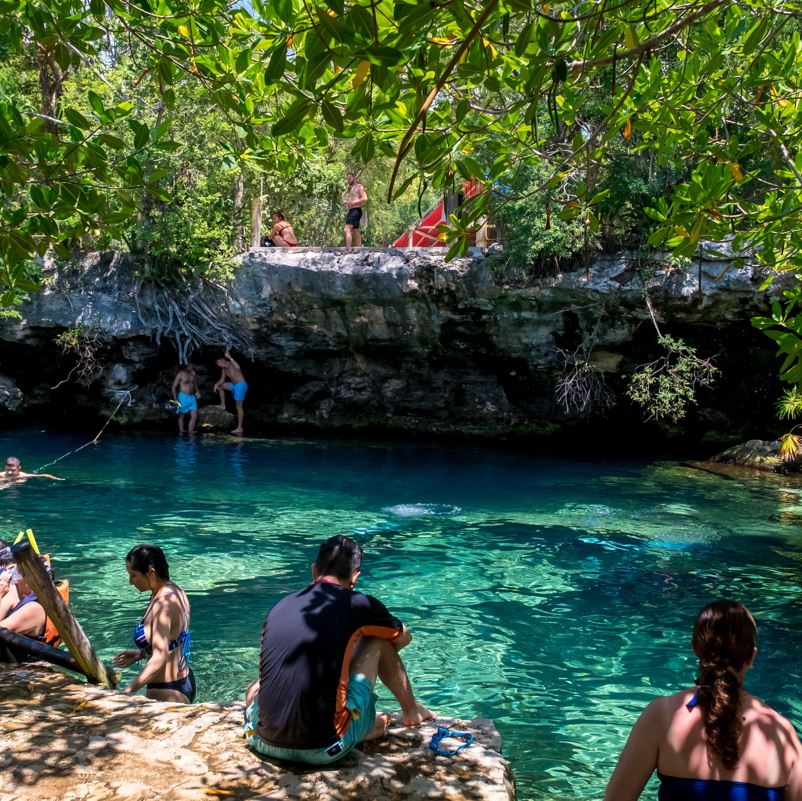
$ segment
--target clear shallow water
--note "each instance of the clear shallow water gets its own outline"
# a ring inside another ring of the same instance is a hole
[[[46,470],[69,479],[61,484],[38,479],[0,491],[0,536],[11,537],[21,528],[33,527],[41,544],[54,553],[56,573],[71,578],[73,610],[105,660],[130,643],[131,630],[148,600],[128,584],[122,559],[132,545],[149,540],[165,548],[174,579],[189,592],[192,603],[193,664],[202,701],[237,698],[257,673],[260,629],[264,615],[278,596],[303,586],[320,540],[338,532],[354,536],[367,551],[359,588],[380,598],[407,623],[416,639],[403,654],[419,699],[443,715],[492,718],[504,737],[504,751],[517,775],[519,799],[587,800],[600,797],[631,724],[650,698],[692,684],[695,665],[688,645],[693,616],[705,602],[726,594],[749,605],[760,623],[760,652],[749,682],[752,691],[802,725],[802,590],[802,486],[773,481],[741,483],[670,463],[549,460],[469,447],[293,441],[262,441],[203,436],[193,439],[113,433]],[[87,437],[47,434],[36,429],[2,435],[2,455],[18,454],[29,472],[86,442]]]

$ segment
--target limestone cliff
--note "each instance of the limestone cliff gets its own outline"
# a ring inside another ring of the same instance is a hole
[[[205,405],[217,402],[210,389],[219,374],[213,362],[225,345],[232,343],[251,387],[246,403],[250,431],[276,425],[297,424],[336,429],[367,427],[429,431],[490,433],[563,429],[588,416],[579,409],[562,407],[555,398],[555,385],[570,353],[592,360],[618,404],[607,411],[603,427],[628,434],[637,431],[642,414],[625,398],[626,376],[657,353],[656,334],[644,303],[647,289],[663,332],[684,338],[705,357],[713,357],[723,374],[714,389],[700,395],[700,408],[688,420],[692,432],[718,428],[735,436],[767,432],[777,391],[773,345],[749,324],[750,315],[765,311],[757,288],[763,278],[751,267],[725,270],[723,263],[700,261],[684,271],[663,263],[644,272],[630,256],[599,258],[589,270],[536,280],[523,287],[507,287],[495,279],[489,261],[478,256],[445,263],[441,251],[312,249],[258,250],[244,255],[234,280],[198,311],[187,292],[165,302],[165,293],[137,280],[131,256],[90,253],[80,263],[48,272],[45,288],[21,309],[22,319],[0,321],[0,405],[7,415],[53,415],[56,410],[105,412],[117,405],[114,390],[132,389],[132,405],[121,408],[117,420],[164,420],[185,322],[199,346],[191,356],[200,369]],[[77,324],[89,327],[97,341],[98,371],[76,383],[75,354],[59,353],[54,337]]]

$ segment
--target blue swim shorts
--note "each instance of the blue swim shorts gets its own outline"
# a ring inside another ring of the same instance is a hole
[[[247,382],[243,381],[235,383],[231,383],[231,391],[234,401],[242,402],[245,398],[248,388]]]
[[[246,710],[246,721],[244,729],[247,746],[258,753],[273,759],[317,765],[325,765],[333,763],[341,759],[360,742],[373,731],[375,724],[375,705],[377,697],[373,691],[370,679],[358,674],[352,674],[349,681],[346,704],[352,715],[352,721],[344,737],[324,748],[308,749],[294,749],[271,745],[260,738],[256,732],[259,714],[258,701],[254,701]]]
[[[178,413],[183,414],[198,410],[197,400],[194,394],[190,394],[179,392],[178,395],[178,401],[179,405],[178,409]]]

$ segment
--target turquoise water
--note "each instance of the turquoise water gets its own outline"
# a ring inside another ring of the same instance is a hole
[[[695,666],[688,645],[693,616],[706,601],[727,594],[750,605],[760,624],[760,654],[748,682],[753,691],[795,721],[802,724],[802,666],[799,659],[802,630],[802,486],[774,480],[746,483],[711,475],[674,463],[560,461],[469,447],[253,440],[200,436],[195,439],[107,432],[100,441],[46,470],[69,479],[61,484],[39,479],[0,491],[0,537],[32,526],[41,544],[54,553],[57,574],[71,578],[73,609],[104,659],[126,646],[148,599],[129,586],[122,559],[132,545],[151,540],[166,549],[174,579],[189,592],[192,603],[193,662],[201,700],[232,700],[257,675],[260,628],[265,613],[280,595],[303,586],[320,540],[338,532],[353,535],[367,551],[359,588],[380,598],[407,623],[416,638],[403,654],[419,699],[443,715],[493,718],[504,739],[504,751],[516,773],[520,799],[598,799],[632,723],[648,699],[692,684]],[[3,434],[1,455],[17,454],[28,472],[86,442],[86,436],[43,433],[37,429]]]

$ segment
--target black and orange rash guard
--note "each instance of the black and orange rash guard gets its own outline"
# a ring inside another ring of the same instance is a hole
[[[271,609],[263,625],[260,662],[259,721],[257,734],[268,743],[287,748],[309,749],[326,747],[338,741],[348,729],[351,718],[345,704],[353,647],[360,634],[394,641],[404,626],[376,598],[329,583],[313,583],[301,591],[284,597]]]

